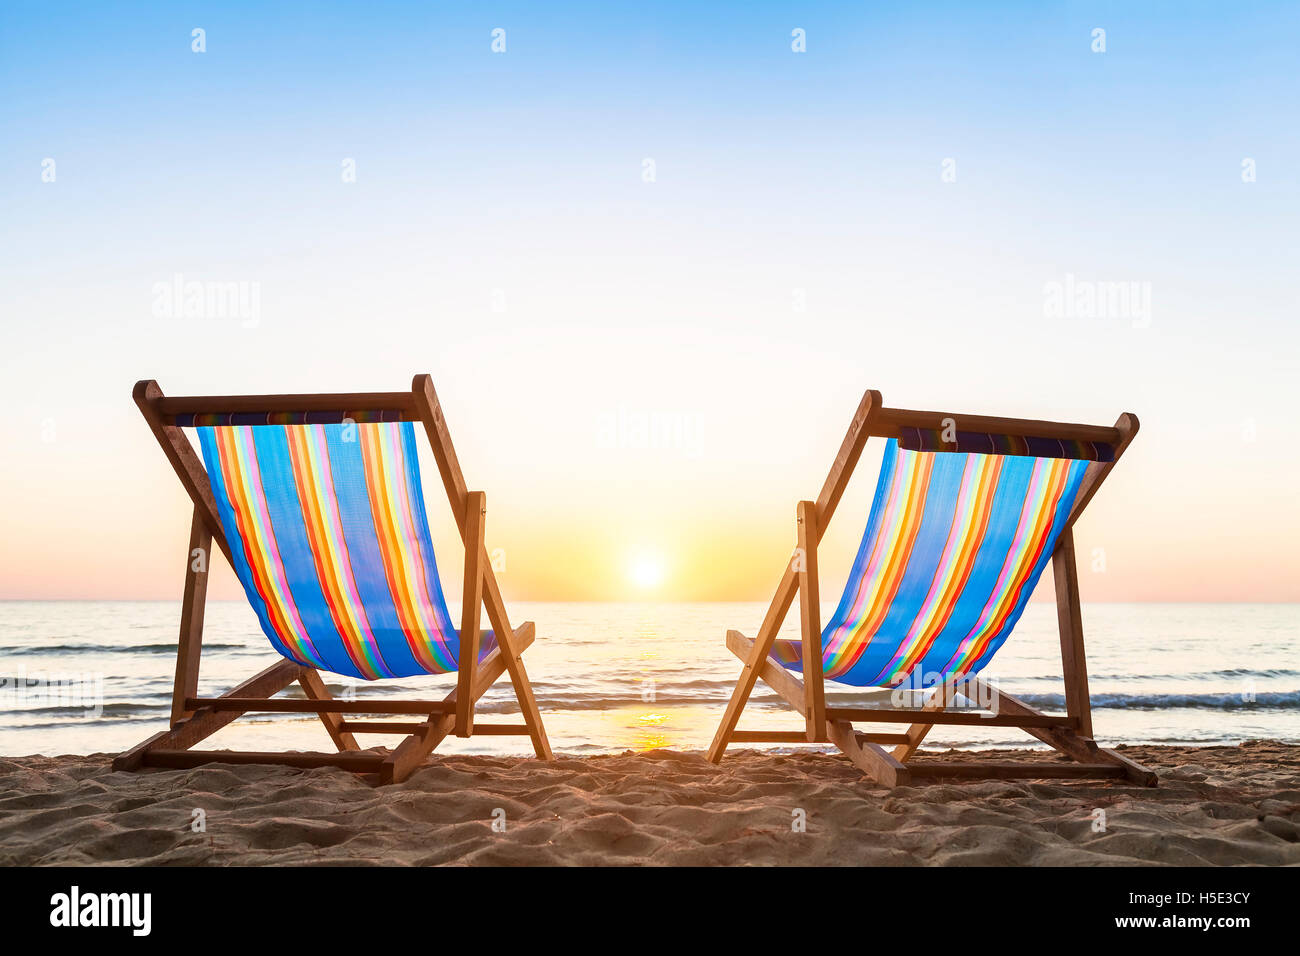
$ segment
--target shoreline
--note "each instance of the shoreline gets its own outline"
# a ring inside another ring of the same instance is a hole
[[[1147,789],[1122,781],[958,781],[886,790],[864,777],[841,756],[732,750],[718,767],[708,763],[700,752],[658,751],[587,757],[561,756],[545,764],[529,758],[449,755],[432,759],[402,784],[377,789],[343,771],[215,764],[193,769],[112,773],[109,755],[0,758],[0,865],[119,864],[178,865],[356,864],[617,865],[1280,865],[1300,863],[1300,745],[1251,740],[1239,745],[1115,748],[1157,770],[1161,786]],[[1043,759],[1043,751],[923,751],[923,760]]]

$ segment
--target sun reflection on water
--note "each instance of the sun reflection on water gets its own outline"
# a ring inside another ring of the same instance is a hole
[[[670,721],[669,715],[660,713],[649,713],[637,716],[639,728],[636,747],[637,751],[645,751],[667,747],[671,745],[671,737],[666,731],[665,725]]]

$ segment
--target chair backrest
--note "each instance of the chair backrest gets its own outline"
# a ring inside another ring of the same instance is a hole
[[[410,421],[344,421],[326,424],[269,424],[263,415],[250,418],[263,424],[240,424],[235,416],[189,416],[180,424],[196,426],[223,533],[229,543],[235,570],[270,642],[286,658],[321,669],[364,679],[456,671],[460,645],[442,594],[426,517],[413,427]]]
[[[947,439],[920,428],[902,428],[900,437],[887,441],[870,517],[838,609],[822,633],[824,677],[859,686],[895,686],[909,679],[919,684],[959,677],[980,671],[1012,632],[1069,519],[1089,461],[1113,461],[1114,449],[1108,445],[961,432]]]

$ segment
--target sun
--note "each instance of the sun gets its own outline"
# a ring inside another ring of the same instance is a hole
[[[628,563],[627,572],[629,581],[639,590],[648,591],[656,589],[663,583],[665,576],[665,566],[661,555],[652,552],[644,551],[632,556]]]

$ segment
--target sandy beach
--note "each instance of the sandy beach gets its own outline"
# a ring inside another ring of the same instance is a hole
[[[697,753],[654,751],[602,757],[560,757],[548,764],[521,758],[454,756],[436,758],[401,785],[375,789],[344,771],[215,765],[191,770],[112,773],[107,755],[0,758],[0,865],[117,864],[190,865],[252,864],[706,865],[727,864],[822,865],[1280,865],[1300,863],[1300,746],[1254,741],[1231,747],[1130,747],[1123,751],[1160,772],[1160,788],[1146,789],[1119,782],[975,782],[883,790],[866,780],[841,757],[819,754],[776,755],[736,750],[717,768]],[[952,752],[943,759],[979,759],[989,754]],[[201,809],[205,832],[194,831],[195,811]],[[1015,757],[1050,759],[1041,753],[1016,752]]]

